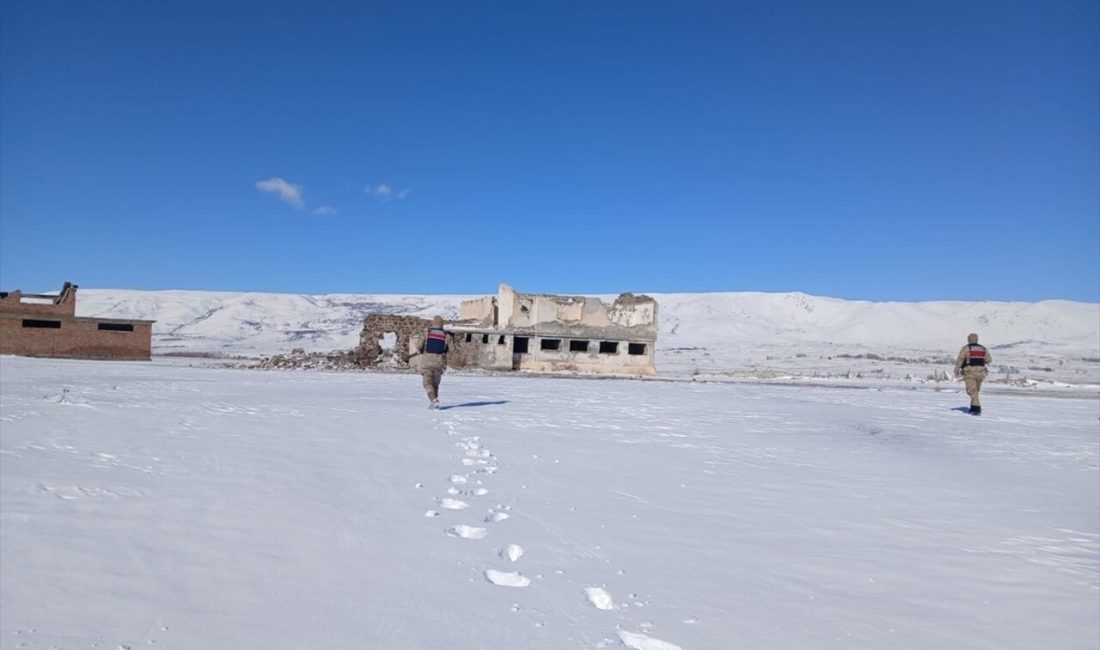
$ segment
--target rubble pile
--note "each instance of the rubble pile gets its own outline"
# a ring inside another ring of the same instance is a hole
[[[288,354],[279,354],[269,357],[263,357],[255,367],[263,369],[284,370],[320,370],[341,371],[360,370],[364,367],[360,365],[358,356],[355,351],[312,352],[308,353],[302,348],[296,348]]]
[[[295,348],[290,353],[264,357],[253,367],[276,370],[318,370],[345,371],[366,369],[403,371],[410,368],[409,350],[417,343],[419,337],[430,322],[423,318],[390,314],[369,314],[365,319],[358,346],[350,351],[307,352],[302,348]]]

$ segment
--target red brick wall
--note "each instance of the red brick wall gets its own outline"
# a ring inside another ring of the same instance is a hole
[[[151,353],[151,338],[152,328],[150,322],[132,322],[133,332],[98,330],[98,322],[128,322],[103,319],[59,318],[33,314],[20,315],[4,314],[0,316],[0,354],[9,354],[31,356],[74,358],[149,360]],[[41,320],[56,320],[61,322],[60,329],[23,327],[23,317]]]
[[[74,288],[64,297],[64,301],[59,304],[52,303],[39,298],[34,302],[22,302],[23,294],[18,290],[10,292],[8,296],[0,299],[0,312],[27,315],[31,318],[38,316],[59,318],[75,316],[76,289]]]

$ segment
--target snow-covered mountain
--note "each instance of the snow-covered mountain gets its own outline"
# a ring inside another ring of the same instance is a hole
[[[867,302],[818,297],[800,293],[657,294],[661,312],[661,334],[666,348],[682,341],[708,341],[719,337],[734,345],[786,345],[831,343],[893,349],[955,349],[970,331],[977,331],[994,345],[1032,343],[1068,352],[1100,348],[1100,305],[1065,301],[1023,302]]]
[[[875,302],[846,300],[795,293],[742,293],[652,294],[659,302],[658,367],[664,371],[713,372],[765,367],[813,369],[838,367],[826,362],[860,357],[952,358],[968,332],[977,331],[1002,364],[1010,361],[1022,367],[1077,364],[1076,374],[1090,378],[1100,371],[1100,321],[1100,304],[1055,300],[1039,302]],[[372,311],[429,317],[437,313],[453,318],[461,300],[475,296],[447,295],[373,295],[353,294],[305,295],[219,292],[80,289],[77,315],[154,319],[154,354],[209,354],[221,356],[253,356],[288,352],[295,347],[313,351],[347,350],[357,345],[363,317]]]
[[[465,296],[416,296],[331,294],[318,296],[282,294],[182,291],[81,290],[77,302],[77,315],[155,320],[153,339],[154,354],[192,353],[231,356],[265,355],[287,352],[294,348],[316,351],[346,350],[357,346],[364,316],[376,312],[430,317],[437,313],[453,318]]]

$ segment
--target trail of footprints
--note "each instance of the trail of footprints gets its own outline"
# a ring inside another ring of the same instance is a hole
[[[480,444],[480,436],[464,436],[454,445],[463,451],[462,465],[470,471],[464,474],[454,474],[449,477],[446,495],[435,498],[436,505],[443,510],[460,511],[468,509],[471,505],[466,499],[485,496],[490,493],[481,480],[498,472],[497,458]],[[634,650],[682,650],[680,646],[651,637],[644,633],[617,629],[616,634],[621,645]],[[483,573],[486,580],[497,587],[526,588],[532,580],[518,571],[486,568]],[[447,536],[478,541],[488,536],[490,530],[484,525],[454,524],[442,529]],[[606,611],[629,605],[616,606],[611,595],[602,587],[585,587],[584,593],[587,600],[594,608]],[[498,551],[497,556],[502,563],[516,564],[523,556],[526,550],[518,544],[508,544]],[[498,504],[490,509],[479,524],[494,524],[510,519],[511,507]],[[445,421],[449,436],[461,437],[453,420]],[[442,514],[438,509],[425,511],[425,517],[437,517]],[[606,647],[615,640],[606,639],[595,644],[597,648]],[[516,602],[512,611],[519,611],[520,606]],[[649,624],[644,622],[641,627],[648,630]],[[697,622],[693,619],[684,623]]]
[[[467,473],[451,475],[448,480],[450,484],[445,495],[435,499],[439,508],[447,510],[466,510],[471,506],[467,499],[486,496],[490,492],[483,484],[482,478],[493,474],[497,471],[496,458],[490,451],[482,447],[479,436],[465,436],[455,445],[463,451],[462,465],[468,469]],[[476,540],[485,538],[489,532],[486,526],[480,524],[493,524],[509,519],[509,506],[498,505],[489,510],[479,525],[456,524],[444,528],[445,534],[453,537]],[[484,577],[494,585],[510,587],[527,587],[531,580],[519,572],[493,569],[485,569]],[[510,543],[499,555],[502,560],[515,563],[524,554],[523,547]],[[459,436],[454,422],[449,420],[446,424],[449,436]],[[435,517],[441,514],[438,510],[429,510],[424,515],[428,517]]]

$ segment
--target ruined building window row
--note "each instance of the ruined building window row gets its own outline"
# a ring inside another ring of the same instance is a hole
[[[482,333],[480,339],[481,344],[486,345],[490,344],[490,333]],[[506,338],[504,335],[500,335],[497,340],[497,345],[506,345]],[[466,333],[464,338],[465,342],[472,342],[473,340],[474,333]]]
[[[579,339],[544,338],[538,337],[538,350],[551,352],[563,350],[563,341],[567,341],[568,345],[567,350],[573,353],[583,353],[593,351],[593,343],[595,343],[599,354],[616,355],[620,353],[620,341],[595,341]],[[513,352],[520,354],[530,353],[530,337],[513,336]],[[634,356],[643,356],[647,354],[649,344],[627,342],[627,354]],[[492,342],[489,333],[483,333],[480,338],[481,344],[488,345]],[[496,345],[507,345],[507,335],[497,335]],[[473,342],[474,333],[466,333],[464,338],[465,342]]]

